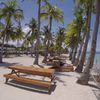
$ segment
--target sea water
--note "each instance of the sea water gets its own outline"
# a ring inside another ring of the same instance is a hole
[[[100,52],[96,52],[94,62],[94,64],[100,64]],[[86,56],[86,60],[88,60],[89,54],[91,53],[87,52]]]
[[[100,52],[96,52],[94,62],[93,66],[92,70],[93,68],[92,73],[97,73],[95,74],[99,73],[100,75]],[[87,61],[90,53],[88,52],[86,55],[86,61]]]

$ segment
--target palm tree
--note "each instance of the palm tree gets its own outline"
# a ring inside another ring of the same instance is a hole
[[[91,19],[91,15],[93,7],[93,0],[89,1],[91,0],[88,0],[80,2],[80,6],[82,3],[82,5],[85,10],[86,18],[86,23],[87,21],[86,26],[86,36],[84,45],[82,54],[78,65],[76,71],[78,72],[82,72],[83,67],[85,60],[87,48],[89,40],[90,35],[90,31]]]
[[[78,28],[77,21],[75,20],[73,20],[67,27],[66,31],[64,32],[66,32],[65,43],[71,50],[70,55],[70,60],[72,60],[73,54],[75,57],[74,52],[75,51],[77,50],[75,50],[80,42],[81,39],[79,33],[80,35]]]
[[[79,8],[80,9],[76,9],[74,14],[75,16],[75,22],[77,31],[77,35],[80,39],[81,41],[82,35],[81,37],[82,33],[82,29],[84,24],[84,19],[82,15],[83,15],[83,9]],[[77,47],[75,48],[74,53],[72,58],[72,62],[74,65],[76,61],[76,57],[78,46],[77,44]],[[79,43],[77,43],[80,44],[80,40]]]
[[[38,28],[36,36],[37,40],[36,41],[36,54],[34,55],[36,55],[35,59],[34,64],[37,64],[38,66],[39,54],[39,45],[40,41],[39,37],[40,31],[40,26],[41,22],[40,24],[40,18],[41,8],[41,4],[42,0],[37,0],[38,6]],[[23,1],[25,0],[21,0]],[[43,0],[45,1],[47,0]]]
[[[83,24],[81,30],[81,41],[79,45],[79,51],[78,49],[77,59],[76,57],[77,61],[75,63],[76,66],[78,66],[80,57],[82,52],[83,45],[85,40],[86,34],[86,23],[87,23],[85,18],[83,18]],[[76,69],[77,69],[77,68],[76,67]]]
[[[31,47],[31,56],[33,56],[33,46],[34,42],[37,38],[36,34],[37,36],[37,23],[35,19],[33,17],[29,24],[25,24],[28,25],[30,29],[28,33],[27,33],[25,37],[23,45],[24,44],[25,46],[25,44],[29,45],[30,43]],[[36,44],[35,47],[36,49]]]
[[[59,56],[60,56],[62,48],[65,38],[65,32],[64,34],[65,30],[65,29],[61,27],[59,27],[59,29],[57,33],[56,40],[56,46],[57,54],[59,54]]]
[[[45,63],[46,63],[47,58],[48,54],[48,45],[49,43],[47,42],[50,42],[50,37],[49,30],[48,26],[44,26],[43,32],[44,38],[44,42],[43,43],[45,47],[45,51],[44,58],[42,62]]]
[[[52,22],[53,18],[55,21],[63,23],[63,12],[55,6],[52,6],[49,2],[45,2],[47,3],[43,6],[42,5],[42,9],[45,11],[41,13],[41,18],[46,19],[50,20],[49,21],[49,29],[51,33],[52,27]]]
[[[48,45],[47,45],[48,47],[46,48],[45,52],[47,52],[45,57],[44,57],[44,59],[46,61],[47,59],[46,59],[47,57],[46,56],[48,56],[48,50],[46,49],[49,48],[50,45],[50,40],[52,45],[52,34],[51,34],[51,30],[52,30],[52,22],[54,18],[54,20],[56,20],[57,22],[60,22],[63,23],[63,12],[55,6],[53,6],[49,2],[46,2],[46,4],[41,8],[44,9],[44,12],[41,13],[41,18],[43,18],[43,19],[48,19],[49,20],[49,42],[48,42]],[[46,58],[45,58],[46,57]]]
[[[17,54],[19,57],[20,53],[19,46],[20,48],[19,44],[20,40],[22,40],[24,37],[24,32],[23,32],[19,21],[19,24],[17,28],[16,29],[16,33],[14,37],[14,40],[17,40],[17,47],[18,53]]]
[[[0,17],[1,21],[3,19],[5,22],[5,27],[3,31],[1,32],[2,34],[2,43],[0,55],[0,62],[2,62],[2,58],[3,50],[5,40],[6,38],[7,42],[10,37],[10,33],[11,35],[13,33],[12,20],[12,19],[16,19],[18,15],[18,14],[22,12],[22,10],[20,10],[17,6],[16,0],[11,0],[13,1],[10,1],[6,3],[3,2],[1,3],[2,7],[0,11]]]
[[[15,41],[14,40],[15,35],[16,31],[15,33],[15,26],[14,28],[12,24],[10,27],[10,24],[7,30],[7,32],[10,32],[6,34],[5,35],[5,42],[4,40],[5,44],[9,45],[8,44],[8,42],[11,40]],[[8,49],[7,51],[8,47],[7,45],[5,48],[5,55],[7,58],[8,54]],[[2,34],[2,38],[3,36],[5,34]],[[4,28],[4,30],[5,30],[5,29]]]
[[[99,26],[100,16],[100,0],[96,0],[96,16],[95,20],[94,29],[92,37],[91,49],[89,59],[88,57],[88,61],[83,73],[79,79],[77,81],[78,83],[82,84],[86,85],[84,84],[88,84],[89,79],[90,75],[90,70],[93,66],[94,60],[96,49],[97,38]]]
[[[48,3],[47,0],[37,0],[38,6],[38,31],[36,36],[37,36],[36,49],[36,57],[34,63],[34,64],[38,64],[39,54],[39,47],[40,39],[39,41],[40,28],[40,19],[41,7],[41,2],[44,1],[46,3]],[[50,18],[51,22],[50,20],[50,29],[51,31],[51,26],[52,18]],[[61,16],[60,19],[62,19]],[[60,20],[58,19],[57,19],[58,21]],[[21,0],[23,1],[25,0]],[[58,14],[58,13],[57,12],[57,14]]]
[[[79,49],[78,52],[76,60],[77,58],[77,61],[73,64],[77,66],[79,62],[80,57],[82,52],[82,48],[84,43],[84,41],[86,34],[84,33],[82,37],[82,39],[79,45]],[[77,68],[76,67],[76,69],[77,69]]]
[[[36,44],[36,54],[34,55],[36,55],[35,59],[34,64],[38,64],[39,54],[39,45],[40,41],[39,43],[40,39],[39,41],[40,28],[40,23],[41,25],[40,20],[41,7],[41,1],[43,0],[38,0],[38,30],[36,35],[37,39]]]

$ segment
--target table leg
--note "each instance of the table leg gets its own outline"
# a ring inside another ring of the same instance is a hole
[[[6,83],[7,83],[9,79],[10,78],[6,78],[5,84]]]
[[[14,74],[15,72],[16,71],[12,69],[11,73],[9,74]]]
[[[10,74],[16,74],[19,78],[20,74],[19,76],[20,73],[19,72],[14,70],[13,68]]]

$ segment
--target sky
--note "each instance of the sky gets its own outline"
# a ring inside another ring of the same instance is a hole
[[[53,32],[57,31],[57,30],[59,27],[60,26],[68,27],[67,26],[74,18],[74,14],[73,16],[74,10],[74,5],[73,1],[75,0],[64,0],[64,2],[63,2],[60,0],[49,0],[52,5],[57,5],[59,9],[60,8],[64,13],[64,23],[62,26],[61,24],[54,21],[53,20],[52,30]],[[23,11],[24,13],[24,19],[22,21],[22,27],[25,32],[26,32],[30,29],[26,26],[25,27],[26,22],[28,24],[30,22],[31,18],[33,18],[37,19],[38,17],[37,18],[38,12],[37,13],[38,9],[38,5],[36,3],[37,0],[24,0],[24,2],[20,2],[23,0],[17,0],[18,4]],[[100,31],[99,29],[98,36],[97,47],[97,51],[100,51]],[[95,19],[95,16],[93,16],[91,24],[92,28],[93,28],[94,23]],[[47,25],[47,21],[45,22],[46,21],[42,21],[41,27],[44,27],[42,26]],[[91,44],[91,38],[90,36],[90,41],[88,47],[88,51],[90,50]],[[9,1],[7,0],[0,0],[0,2],[5,1]],[[92,30],[91,33],[92,35]]]
[[[32,20],[30,19],[34,17],[35,19],[39,18],[36,16],[38,15],[37,10],[38,12],[38,6],[36,4],[36,0],[35,1],[34,3],[34,0],[27,0],[22,3],[20,1],[19,3],[21,7],[24,11],[24,15],[25,17],[22,23],[23,23],[23,27],[25,23],[29,23],[29,21]],[[65,12],[64,15],[64,25],[66,28],[67,24],[71,23],[70,22],[73,18],[72,13],[73,15],[73,0],[65,0],[65,2],[61,2],[61,0],[50,0],[50,1],[52,5],[56,5],[57,4],[58,7],[59,8],[63,11]],[[53,25],[52,30],[55,31],[56,31],[59,26],[64,26],[59,23],[53,21]],[[43,23],[45,21],[41,21],[42,23],[42,24],[41,27],[48,24],[46,23],[48,22]],[[56,3],[56,2],[54,1],[59,1]],[[17,0],[19,1],[21,0]]]

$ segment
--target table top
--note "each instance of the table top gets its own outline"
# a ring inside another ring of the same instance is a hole
[[[38,68],[26,66],[12,66],[8,67],[9,69],[18,70],[20,72],[29,74],[38,75],[50,77],[54,74],[55,70],[53,69],[42,68]]]

